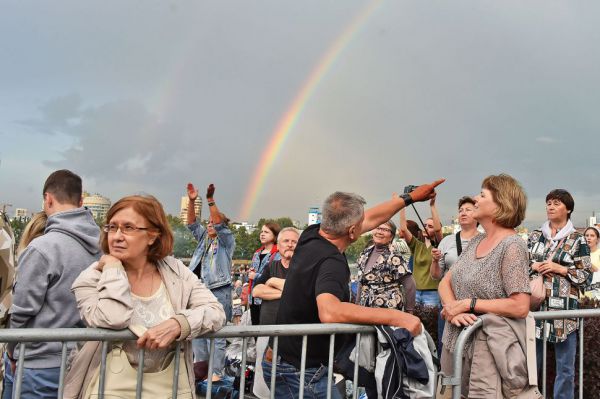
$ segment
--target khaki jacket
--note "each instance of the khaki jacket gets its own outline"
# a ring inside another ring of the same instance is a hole
[[[167,257],[158,262],[158,269],[176,314],[175,319],[181,324],[182,332],[178,340],[183,341],[184,353],[190,385],[195,398],[195,390],[191,340],[199,335],[219,330],[225,323],[225,314],[222,306],[216,298],[182,262],[172,257]],[[97,261],[80,274],[73,284],[72,289],[76,298],[81,317],[89,327],[113,329],[123,329],[128,327],[133,310],[129,281],[121,263],[105,265],[102,272],[95,269]],[[82,397],[94,373],[100,364],[101,350],[100,342],[91,341],[84,344],[74,358],[65,380],[64,398],[74,399]]]
[[[471,352],[466,354],[463,376],[463,395],[469,398],[509,398],[536,399],[542,397],[537,388],[537,377],[535,344],[535,322],[531,313],[524,319],[512,319],[491,314],[482,315],[483,325],[475,334]]]

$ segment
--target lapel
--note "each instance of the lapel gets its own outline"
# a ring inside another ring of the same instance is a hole
[[[183,280],[176,270],[177,264],[172,265],[164,259],[159,262],[159,272],[167,290],[172,305],[176,314],[185,308],[189,294],[188,290],[184,285]]]

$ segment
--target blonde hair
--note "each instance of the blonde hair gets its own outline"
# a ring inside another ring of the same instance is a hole
[[[46,212],[42,211],[33,215],[33,216],[24,229],[23,233],[20,240],[17,250],[17,256],[19,256],[34,239],[44,234],[47,222],[47,217]]]
[[[494,216],[496,223],[504,227],[513,228],[519,226],[525,217],[527,198],[523,188],[519,182],[511,176],[506,174],[501,174],[497,175],[492,175],[485,178],[482,183],[482,188],[489,190],[492,194],[493,201],[499,206]]]

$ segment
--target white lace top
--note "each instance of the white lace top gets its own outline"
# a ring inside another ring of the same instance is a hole
[[[175,315],[174,310],[163,282],[162,281],[160,286],[156,293],[149,297],[141,297],[131,293],[133,305],[133,314],[131,318],[131,325],[141,325],[147,328],[155,326]],[[146,350],[144,356],[144,372],[157,372],[166,368],[172,359],[171,355],[174,349],[174,344],[168,349]],[[136,341],[128,341],[124,343],[124,349],[131,365],[137,368],[138,364],[139,349],[137,348]]]

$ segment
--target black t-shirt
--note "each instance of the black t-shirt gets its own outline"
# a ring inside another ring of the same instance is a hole
[[[320,225],[312,225],[305,230],[300,237],[290,264],[277,315],[277,324],[299,324],[320,323],[316,298],[319,294],[328,293],[333,295],[344,302],[349,302],[350,298],[349,290],[350,272],[345,255],[339,252],[338,248],[318,234]],[[329,344],[330,335],[308,336],[307,347],[306,367],[311,368],[328,364]],[[285,337],[281,336],[279,340],[279,353],[282,359],[300,369],[302,341],[302,336]],[[342,336],[336,335],[335,344],[337,350],[343,343]]]
[[[255,286],[266,283],[271,277],[286,279],[288,268],[286,268],[282,265],[280,260],[270,262],[268,266],[264,269],[262,273],[255,282]],[[260,314],[260,325],[271,325],[276,324],[276,318],[280,300],[279,299],[271,300],[267,300],[263,299]]]

